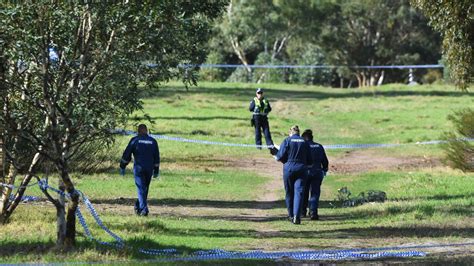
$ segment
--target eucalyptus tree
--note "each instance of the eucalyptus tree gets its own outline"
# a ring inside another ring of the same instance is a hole
[[[324,50],[328,61],[332,64],[336,65],[351,66],[356,65],[361,66],[430,63],[434,63],[430,60],[439,60],[439,35],[431,30],[427,25],[427,21],[420,12],[410,6],[408,0],[398,1],[360,0],[362,1],[338,1],[333,4],[333,9],[325,22],[318,42]],[[382,82],[384,78],[384,69],[345,68],[345,71],[356,78],[360,87],[371,86]]]
[[[428,17],[431,25],[443,35],[443,52],[446,58],[447,63],[450,69],[450,74],[456,85],[463,90],[467,89],[474,80],[474,50],[473,46],[474,42],[474,5],[472,1],[468,0],[447,1],[425,0],[411,0],[412,5],[422,10],[424,14]]]
[[[6,138],[14,144],[7,144],[11,172],[9,181],[13,180],[24,158],[14,155],[24,153],[25,145],[34,154],[28,160],[24,185],[35,173],[34,165],[42,160],[52,163],[60,178],[61,188],[69,197],[66,203],[44,191],[47,196],[57,208],[58,230],[58,246],[66,248],[75,245],[76,225],[75,213],[78,205],[79,197],[70,174],[71,161],[84,145],[99,140],[107,144],[113,141],[110,130],[123,123],[129,114],[143,107],[139,98],[141,88],[140,83],[144,84],[143,88],[174,78],[180,78],[187,84],[196,84],[196,67],[177,67],[199,64],[205,60],[206,52],[205,45],[210,36],[210,25],[223,9],[225,1],[216,0],[200,1],[171,1],[125,1],[114,5],[108,2],[76,3],[65,1],[38,1],[24,5],[7,2],[0,4],[1,37],[2,65],[1,81],[4,110],[2,121],[5,125]],[[7,209],[14,205],[4,203]]]

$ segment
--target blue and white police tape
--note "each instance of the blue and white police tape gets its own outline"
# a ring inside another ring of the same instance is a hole
[[[0,186],[9,188],[12,190],[14,190],[20,188],[25,188],[33,186],[34,186],[39,182],[35,182],[31,184],[24,186],[16,186],[11,184],[3,183],[0,182]],[[21,199],[22,202],[27,202],[38,201],[39,199],[39,197],[31,196],[22,196]],[[13,193],[9,195],[9,199],[10,201],[14,201],[15,200],[15,196]]]
[[[433,140],[431,141],[424,141],[411,143],[377,144],[334,144],[324,145],[325,149],[351,149],[372,148],[397,147],[409,145],[430,145],[447,143],[449,141],[441,140]],[[172,137],[164,135],[156,134],[150,134],[153,138],[160,139],[182,142],[199,144],[227,146],[238,147],[261,148],[273,148],[273,145],[261,145],[247,144],[231,143],[212,141],[202,140],[190,139],[179,137]],[[134,136],[138,134],[133,131],[120,129],[116,129],[111,132],[115,134],[130,135]],[[464,138],[459,140],[469,141],[470,142],[474,141],[474,138]]]
[[[178,137],[172,137],[164,135],[154,134],[148,134],[152,137],[157,139],[161,139],[182,142],[200,144],[213,145],[226,146],[239,147],[260,148],[270,148],[275,147],[272,145],[263,145],[245,144],[231,143],[212,141],[200,140],[190,139]],[[129,135],[136,136],[137,134],[136,132],[128,130],[124,130],[119,129],[112,131],[112,133],[125,135]]]
[[[97,239],[93,236],[89,227],[81,211],[79,205],[76,211],[76,215],[78,218],[79,222],[83,228],[85,234],[89,239],[93,240],[102,245],[110,246],[121,249],[125,247],[125,241],[121,237],[114,233],[104,224],[99,215],[90,201],[80,190],[76,190],[82,201],[85,205],[91,215],[94,219],[97,225],[116,241],[114,242],[110,242],[102,241]],[[138,251],[145,254],[152,255],[161,255],[172,254],[178,252],[174,249],[151,249],[139,248]],[[70,196],[62,191],[52,187],[48,185],[47,180],[40,180],[39,185],[42,190],[48,189],[53,191],[59,194],[70,198]]]
[[[202,251],[195,252],[187,256],[164,258],[156,261],[192,261],[215,260],[238,259],[250,259],[273,260],[283,259],[304,260],[346,260],[369,259],[373,259],[395,257],[421,257],[426,256],[426,252],[413,251],[391,252],[383,251],[385,252],[367,253],[346,252],[345,250],[341,250],[338,252],[327,252],[323,250],[317,251],[297,251],[275,252],[256,251],[242,252],[234,252],[217,249],[216,250]]]
[[[179,64],[178,67],[181,68],[221,68],[240,68],[263,69],[329,69],[342,68],[365,69],[425,69],[444,68],[444,65],[438,64],[412,65],[260,65],[256,64],[252,65],[234,64]],[[158,67],[161,65],[157,64],[150,63],[145,66],[152,68]]]

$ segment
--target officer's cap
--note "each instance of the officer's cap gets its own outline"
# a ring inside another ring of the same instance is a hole
[[[263,89],[262,88],[258,88],[256,91],[256,93],[263,93]]]

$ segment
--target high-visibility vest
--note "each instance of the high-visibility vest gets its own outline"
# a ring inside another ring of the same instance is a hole
[[[268,110],[269,104],[268,100],[264,98],[262,102],[263,102],[263,107],[261,104],[260,99],[259,101],[257,97],[255,97],[254,100],[255,103],[254,114],[266,115],[268,114]]]

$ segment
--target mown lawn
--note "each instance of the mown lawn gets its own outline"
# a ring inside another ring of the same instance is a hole
[[[297,250],[392,246],[404,244],[467,242],[474,238],[474,174],[463,173],[440,165],[397,170],[383,169],[349,173],[330,173],[323,183],[320,214],[323,220],[315,222],[304,220],[302,226],[295,226],[286,221],[282,187],[276,190],[278,197],[271,201],[262,201],[262,195],[269,192],[267,184],[282,177],[270,174],[269,169],[253,170],[259,166],[246,167],[236,163],[254,158],[271,158],[267,152],[254,149],[203,145],[160,140],[159,144],[163,159],[161,179],[153,181],[150,190],[150,216],[145,218],[133,216],[133,203],[136,196],[136,190],[129,168],[125,178],[117,174],[118,164],[90,175],[73,174],[78,189],[88,196],[97,208],[106,225],[125,240],[128,247],[122,250],[101,246],[85,238],[82,228],[78,229],[78,249],[66,254],[54,250],[55,232],[55,214],[52,205],[42,202],[21,205],[8,224],[0,226],[0,262],[115,261],[130,261],[156,259],[156,257],[140,254],[138,248],[174,248],[185,254],[200,250],[219,248],[230,250]],[[278,84],[264,84],[265,91],[273,106],[270,122],[275,142],[281,142],[292,124],[314,129],[318,140],[324,144],[359,143],[410,143],[441,138],[442,132],[451,128],[446,117],[453,110],[472,105],[474,98],[449,86],[421,86],[389,85],[374,89],[353,90]],[[153,133],[196,139],[253,144],[253,134],[247,109],[257,84],[202,83],[188,91],[176,82],[149,92],[144,100],[145,112],[155,122],[150,126]],[[335,201],[337,190],[346,185],[354,195],[373,189],[386,191],[389,199],[386,203],[371,203],[351,208],[341,208]],[[443,155],[439,146],[413,146],[372,150],[371,155],[407,158],[423,156],[438,159]],[[112,157],[114,162],[119,162],[120,152],[130,137],[119,137]],[[94,235],[101,240],[112,240],[86,215]],[[332,161],[345,154],[341,150],[331,150],[327,153]],[[131,125],[143,120],[143,113],[138,113],[130,119]],[[32,188],[28,195],[41,195],[37,188]],[[256,261],[234,261],[238,265]]]

